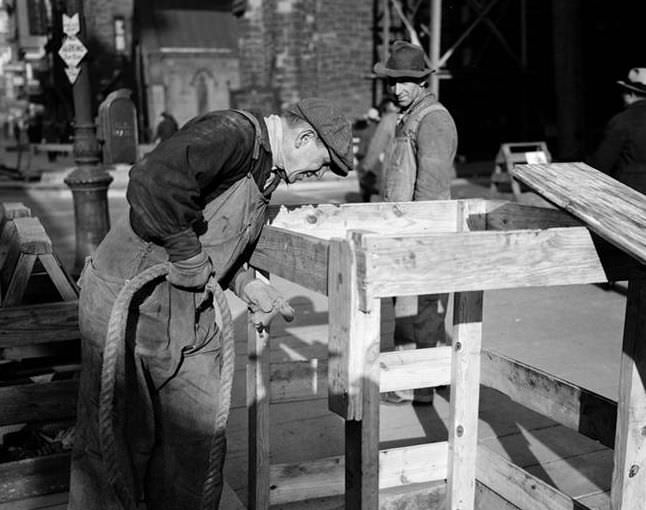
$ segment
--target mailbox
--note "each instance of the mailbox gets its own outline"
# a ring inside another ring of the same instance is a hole
[[[131,91],[127,89],[120,89],[110,93],[99,107],[98,118],[98,137],[102,143],[103,159],[104,164],[133,163],[137,161],[137,147],[138,141],[136,108],[131,98]]]

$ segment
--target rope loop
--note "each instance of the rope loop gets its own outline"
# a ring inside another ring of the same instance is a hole
[[[114,302],[109,321],[103,355],[99,401],[99,437],[101,450],[109,481],[118,497],[124,510],[136,510],[137,504],[119,466],[117,454],[114,421],[114,400],[118,359],[125,343],[126,328],[130,304],[135,294],[146,285],[168,274],[168,263],[161,263],[147,269],[125,284]],[[201,507],[205,510],[217,509],[222,489],[222,468],[225,450],[225,431],[231,403],[231,391],[234,371],[235,353],[232,316],[226,297],[215,277],[211,276],[205,288],[213,293],[214,307],[219,310],[222,321],[222,357],[221,382],[213,433],[209,455],[209,469],[203,486]]]

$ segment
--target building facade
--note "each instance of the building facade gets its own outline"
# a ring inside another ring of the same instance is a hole
[[[306,96],[320,96],[335,101],[352,117],[364,114],[371,105],[373,50],[373,0],[247,0],[245,13],[239,20],[239,37],[241,66],[240,89],[233,92],[234,102],[241,107],[251,107],[262,111],[277,110]]]

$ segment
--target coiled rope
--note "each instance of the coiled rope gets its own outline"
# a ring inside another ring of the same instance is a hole
[[[130,304],[136,292],[152,281],[167,275],[168,267],[166,263],[160,263],[144,271],[126,283],[115,300],[111,313],[104,347],[99,402],[99,436],[101,449],[109,480],[125,510],[136,510],[137,504],[125,480],[117,458],[116,443],[113,418],[115,388],[118,356],[125,342],[126,328]],[[223,483],[222,478],[222,468],[225,446],[225,431],[231,403],[231,391],[234,371],[235,353],[232,316],[225,296],[216,279],[212,275],[205,289],[213,294],[214,306],[219,311],[222,319],[222,334],[221,381],[214,427],[214,432],[209,454],[209,467],[202,491],[201,510],[215,510],[219,502]]]

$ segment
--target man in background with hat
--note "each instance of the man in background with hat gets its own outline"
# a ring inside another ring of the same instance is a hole
[[[626,81],[621,80],[617,82],[622,92],[625,109],[613,117],[606,127],[602,141],[590,161],[591,166],[611,176],[629,186],[641,192],[646,194],[646,68],[631,68]]]
[[[204,297],[205,284],[211,275],[247,302],[257,327],[266,327],[277,313],[290,321],[295,311],[272,286],[257,279],[244,267],[266,221],[266,207],[280,180],[292,183],[308,175],[322,174],[327,168],[345,177],[353,164],[351,125],[338,108],[322,98],[303,99],[281,115],[260,116],[237,110],[212,112],[193,119],[131,168],[127,194],[130,214],[115,224],[87,263],[80,277],[79,317],[83,349],[76,433],[72,462],[69,504],[70,510],[97,510],[122,508],[124,498],[146,503],[147,510],[215,508],[222,488],[212,486],[213,470],[221,472],[223,459],[210,460],[220,382],[221,331],[215,324],[216,311]],[[129,311],[124,360],[116,375],[114,414],[118,462],[128,493],[112,488],[99,440],[99,398],[102,358],[108,322],[115,298],[126,282],[159,262],[169,265],[166,280],[152,282],[136,295]]]
[[[385,78],[402,112],[392,141],[383,162],[384,201],[450,200],[450,186],[457,146],[457,130],[453,119],[448,111],[427,88],[429,75],[433,72],[426,64],[423,50],[419,47],[404,41],[395,41],[391,48],[391,54],[386,64],[379,63],[373,68],[377,75]],[[448,302],[448,294],[435,294],[408,298],[398,297],[395,301],[395,323],[394,342],[397,349],[432,347],[447,341],[444,321]],[[433,400],[433,388],[425,388],[414,391],[391,392],[383,397],[387,402],[400,403],[412,401],[417,404],[430,404]]]

